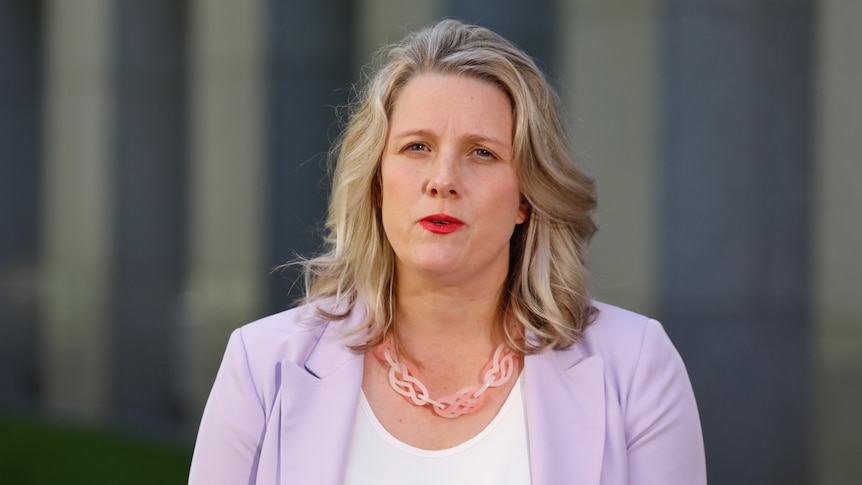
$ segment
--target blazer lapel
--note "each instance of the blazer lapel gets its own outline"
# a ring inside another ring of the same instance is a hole
[[[541,354],[527,356],[525,360],[526,390],[526,407],[532,479],[533,485],[551,485],[565,482],[583,485],[596,485],[600,484],[605,434],[605,394],[602,359],[596,356],[584,358],[578,346],[562,351],[548,351]]]
[[[329,324],[302,367],[287,363],[282,373],[280,446],[281,454],[279,476],[282,484],[306,483],[325,484],[340,484],[343,480],[360,391],[363,371],[363,359],[361,353],[350,351],[334,326],[339,329],[350,328],[365,316],[357,307],[347,321],[334,325]]]

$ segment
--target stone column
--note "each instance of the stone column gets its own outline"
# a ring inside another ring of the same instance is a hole
[[[616,0],[610,1],[578,0],[561,3],[556,25],[558,36],[557,56],[561,74],[562,92],[573,133],[575,155],[583,167],[598,180],[598,214],[599,230],[591,245],[590,262],[595,281],[593,291],[599,299],[651,315],[655,309],[655,287],[658,228],[656,183],[658,122],[659,46],[662,10],[659,0]]]
[[[862,268],[862,225],[859,210],[862,206],[860,183],[862,177],[862,140],[859,115],[862,111],[862,97],[859,92],[862,81],[862,28],[862,3],[851,0],[825,0],[818,3],[817,30],[816,118],[817,122],[814,185],[815,198],[813,224],[815,275],[813,319],[816,329],[818,357],[817,380],[814,391],[817,414],[814,429],[816,448],[816,483],[846,485],[862,483],[862,463],[858,451],[862,442],[862,421],[857,410],[862,409]]]
[[[191,423],[195,426],[222,356],[229,331],[261,315],[265,292],[264,284],[268,268],[263,264],[265,207],[264,160],[265,124],[264,42],[267,33],[265,1],[193,0],[190,4],[190,35],[189,114],[190,162],[188,177],[190,194],[188,219],[188,274],[184,348],[188,357],[187,395]]]
[[[111,0],[85,0],[77,2],[50,0],[45,2],[45,136],[43,190],[41,283],[43,288],[40,335],[43,403],[50,413],[91,420],[103,418],[109,409],[111,367],[108,347],[109,335],[108,312],[110,294],[112,193],[110,184],[113,125],[113,86],[112,82],[113,6]]]
[[[358,76],[360,68],[371,61],[372,54],[378,51],[382,47],[401,40],[407,33],[412,32],[433,22],[443,14],[444,5],[442,0],[407,0],[403,1],[393,0],[359,0],[356,15],[356,39],[354,53],[355,62],[353,71],[354,77]]]

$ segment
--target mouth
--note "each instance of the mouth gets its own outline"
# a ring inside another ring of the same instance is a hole
[[[457,218],[444,214],[436,214],[434,215],[430,215],[422,219],[422,221],[426,221],[435,224],[439,225],[454,224],[465,224]]]
[[[444,214],[433,214],[435,215],[430,215],[420,220],[420,225],[431,232],[441,234],[445,234],[453,232],[462,227],[465,223],[457,218]]]

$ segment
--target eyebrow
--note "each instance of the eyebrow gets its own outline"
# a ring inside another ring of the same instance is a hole
[[[468,133],[463,137],[473,143],[477,143],[481,144],[488,143],[497,145],[501,147],[507,147],[511,148],[511,144],[507,144],[496,138],[484,135]],[[395,139],[405,138],[414,136],[425,137],[431,137],[436,136],[434,132],[424,129],[416,129],[390,133],[390,138]]]

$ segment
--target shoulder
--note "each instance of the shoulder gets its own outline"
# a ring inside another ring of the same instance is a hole
[[[247,324],[234,330],[231,336],[231,344],[241,344],[248,354],[257,355],[274,353],[283,354],[280,350],[292,346],[299,345],[308,340],[315,340],[320,331],[323,324],[315,313],[314,307],[310,305],[303,305],[265,317]]]
[[[320,316],[317,309],[322,308],[332,311],[330,300],[323,300],[299,306],[256,320],[234,330],[228,344],[228,351],[233,347],[245,354],[252,369],[257,364],[266,365],[275,362],[290,361],[298,364],[305,360],[330,325],[339,325],[343,322],[331,322]]]
[[[261,318],[246,324],[236,329],[233,334],[239,334],[247,342],[265,346],[268,342],[302,338],[313,333],[323,324],[322,320],[316,313],[316,306],[312,304],[305,304]]]
[[[644,315],[611,305],[599,302],[594,302],[594,307],[598,310],[595,320],[587,327],[579,344],[590,354],[600,354],[607,357],[619,357],[630,356],[643,345],[643,340],[650,327],[662,327],[658,322]]]
[[[661,324],[654,319],[640,314],[607,304],[596,302],[594,306],[599,310],[594,322],[585,331],[582,340],[575,346],[586,356],[599,356],[603,361],[606,375],[623,387],[646,370],[666,366],[682,369],[683,365],[678,353]]]
[[[626,450],[629,476],[656,483],[706,483],[704,451],[698,411],[692,387],[682,359],[660,323],[654,319],[608,305],[596,304],[600,312],[592,326],[588,328],[581,343],[583,352],[601,357],[603,365],[607,405],[618,409],[620,435],[625,441],[619,445]]]
[[[705,483],[705,464],[699,418],[695,398],[683,361],[659,322],[646,316],[602,303],[595,303],[598,313],[594,321],[585,331],[581,340],[570,348],[553,352],[567,374],[574,376],[601,372],[604,394],[585,397],[605,404],[606,449],[618,450],[621,462],[627,464],[627,474],[643,483]],[[585,370],[579,374],[574,370],[579,367]],[[609,459],[608,463],[619,463]]]

